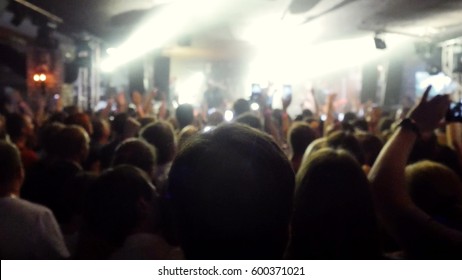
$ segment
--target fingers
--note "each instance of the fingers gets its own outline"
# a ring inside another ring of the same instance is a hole
[[[423,94],[422,99],[421,97],[420,103],[426,102],[428,99],[428,97],[432,87],[430,84],[426,89],[424,93]]]

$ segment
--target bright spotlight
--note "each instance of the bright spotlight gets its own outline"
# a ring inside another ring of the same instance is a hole
[[[40,79],[40,75],[38,74],[36,74],[33,76],[33,80],[36,82],[38,82]]]
[[[171,1],[171,4],[165,6],[151,18],[147,19],[122,45],[117,47],[116,54],[112,55],[105,60],[105,63],[110,63],[112,69],[122,65],[153,50],[158,49],[167,44],[173,42],[180,36],[203,29],[207,29],[216,22],[231,16],[241,8],[243,4],[249,5],[249,1],[239,0],[230,1],[224,0],[198,0],[196,1]],[[107,64],[103,69],[108,70]]]
[[[45,74],[40,74],[39,76],[39,80],[43,82],[46,81],[47,78]]]
[[[252,103],[250,107],[251,107],[252,110],[257,111],[258,111],[260,107],[259,104],[254,102],[255,103]]]
[[[229,122],[232,121],[233,117],[234,117],[234,113],[230,110],[226,110],[224,114],[224,117],[225,121]]]
[[[113,47],[106,49],[106,53],[109,55],[114,55],[116,52],[117,48],[111,48]]]

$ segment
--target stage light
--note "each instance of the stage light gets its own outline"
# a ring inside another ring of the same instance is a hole
[[[234,116],[234,113],[230,110],[226,110],[224,114],[224,117],[225,121],[229,122],[233,120]]]
[[[147,53],[152,50],[161,48],[167,44],[173,42],[181,36],[187,34],[192,34],[202,29],[207,29],[212,24],[217,21],[223,22],[227,16],[231,16],[243,5],[249,5],[249,1],[239,0],[230,1],[226,0],[207,0],[189,1],[184,0],[180,1],[174,1],[165,7],[141,25],[122,45],[117,48],[117,52],[102,62],[101,69],[107,73],[126,63]]]
[[[39,75],[39,80],[43,82],[46,81],[47,78],[45,74],[44,75],[43,73]]]
[[[33,80],[36,82],[40,81],[40,75],[39,74],[35,74],[33,77]]]

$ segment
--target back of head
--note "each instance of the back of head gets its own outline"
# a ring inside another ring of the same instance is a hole
[[[455,172],[442,164],[426,160],[410,165],[406,167],[406,178],[412,200],[420,208],[435,219],[451,227],[455,227],[462,231],[462,182]]]
[[[199,133],[199,130],[194,126],[191,125],[184,127],[180,132],[178,136],[178,150],[182,149],[182,148],[187,142],[190,138]]]
[[[147,175],[151,176],[153,172],[156,162],[156,156],[155,152],[151,146],[147,143],[141,140],[135,138],[131,138],[122,142],[117,148],[115,152],[112,164],[113,168],[120,165],[131,165],[141,169],[141,170],[145,171]]]
[[[91,136],[92,140],[96,142],[102,141],[106,141],[109,139],[110,133],[110,128],[109,124],[106,120],[98,118],[93,118],[92,121],[93,133]]]
[[[294,155],[302,156],[308,146],[312,142],[317,138],[316,132],[307,124],[303,122],[294,122],[289,130],[288,137],[290,146]]]
[[[210,132],[199,135],[188,142],[174,161],[169,177],[169,190],[178,222],[179,227],[180,243],[187,258],[202,259],[270,259],[281,258],[288,238],[288,224],[292,208],[292,198],[294,186],[294,175],[290,164],[282,151],[266,134],[242,125],[233,124],[221,126]]]
[[[250,105],[248,101],[244,99],[240,98],[241,99],[236,100],[233,105],[234,115],[236,117],[240,115],[250,111]]]
[[[208,116],[208,120],[207,124],[210,126],[217,126],[222,123],[224,122],[224,116],[221,112],[217,111],[214,112]]]
[[[139,208],[141,200],[149,204],[157,215],[159,206],[158,197],[154,188],[140,170],[134,167],[125,165],[114,168],[103,173],[89,189],[85,205],[83,211],[84,223],[85,229],[102,240],[114,247],[121,246],[127,236],[131,234],[136,228],[141,220],[146,218]],[[158,217],[149,217],[151,218],[158,219]]]
[[[40,131],[39,138],[39,143],[44,151],[46,152],[47,156],[55,156],[57,152],[57,147],[59,147],[60,146],[55,144],[59,143],[57,141],[57,136],[65,127],[66,126],[62,124],[57,122],[52,122],[54,123],[49,123],[43,126]]]
[[[157,164],[162,165],[172,161],[175,154],[175,136],[172,125],[165,121],[157,121],[143,129],[141,133],[142,138],[150,144],[155,147],[157,155]]]
[[[352,133],[340,131],[338,131],[329,135],[326,140],[326,146],[335,149],[342,149],[346,150],[352,154],[361,165],[364,164],[365,160],[364,156],[364,152],[358,140]]]
[[[355,129],[361,131],[365,132],[369,131],[369,127],[368,122],[364,119],[358,119],[354,121],[353,120],[353,125]]]
[[[235,122],[238,123],[244,124],[256,129],[261,130],[263,130],[263,126],[261,121],[258,117],[253,114],[249,112],[247,113],[245,113],[239,116],[235,119]]]
[[[6,195],[15,190],[11,189],[11,184],[17,177],[20,173],[22,169],[22,164],[19,152],[15,146],[5,141],[1,140],[0,143],[0,157],[1,161],[0,168],[0,196]]]
[[[111,124],[111,130],[116,134],[121,137],[124,133],[125,126],[126,122],[129,117],[130,116],[126,113],[118,113],[114,118]]]
[[[68,125],[77,125],[81,127],[86,131],[88,135],[92,135],[93,133],[93,129],[91,119],[87,114],[79,112],[80,113],[75,113],[68,116],[66,119],[65,123]]]
[[[192,105],[188,104],[182,104],[177,107],[175,114],[176,112],[176,119],[179,125],[180,129],[184,128],[185,126],[193,124],[194,120],[194,109]]]
[[[297,175],[296,182],[295,208],[292,224],[292,238],[289,250],[290,257],[297,259],[367,259],[379,257],[378,240],[378,231],[368,181],[357,161],[346,151],[337,151],[330,149],[321,149],[310,156],[303,163]]]
[[[20,138],[24,136],[24,131],[26,127],[26,121],[22,115],[17,113],[11,113],[6,116],[6,130],[10,138],[13,142],[15,142]]]
[[[84,161],[88,155],[89,149],[89,137],[85,130],[81,127],[76,125],[70,125],[62,129],[56,136],[56,153],[59,158],[63,160],[72,160],[76,161],[80,163]]]
[[[362,132],[355,134],[355,135],[358,140],[362,150],[363,150],[364,154],[364,163],[368,165],[368,166],[372,166],[377,158],[383,146],[382,140],[378,137],[370,133],[361,133]]]

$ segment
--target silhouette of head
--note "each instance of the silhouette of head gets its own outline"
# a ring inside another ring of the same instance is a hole
[[[366,259],[379,257],[378,242],[378,234],[375,215],[370,192],[368,180],[357,162],[350,154],[343,150],[337,151],[330,149],[322,149],[313,153],[303,162],[296,179],[296,189],[291,243],[289,247],[289,257],[298,259]]]
[[[149,144],[144,141],[134,138],[129,138],[121,143],[116,149],[112,163],[112,166],[115,167],[121,165],[131,165],[136,167],[146,172],[146,174],[150,177],[152,176],[156,162],[156,154],[153,148]]]
[[[169,177],[169,191],[178,225],[180,242],[186,257],[192,259],[272,259],[281,258],[286,245],[288,234],[288,224],[292,208],[292,198],[294,187],[294,175],[288,160],[276,143],[267,135],[243,125],[231,124],[222,126],[193,138],[181,151],[174,162]]]
[[[155,148],[157,153],[157,164],[162,165],[171,161],[172,161],[175,154],[176,149],[175,144],[175,137],[173,128],[171,124],[165,121],[157,121],[143,129],[140,136]]]

